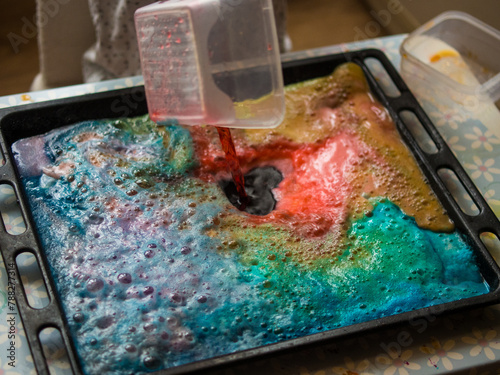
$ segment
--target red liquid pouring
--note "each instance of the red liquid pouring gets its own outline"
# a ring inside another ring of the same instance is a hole
[[[229,128],[216,127],[218,132],[222,147],[225,153],[226,160],[232,175],[239,197],[240,204],[238,209],[243,211],[247,206],[249,202],[249,198],[245,191],[244,182],[244,177],[239,164],[231,134]]]

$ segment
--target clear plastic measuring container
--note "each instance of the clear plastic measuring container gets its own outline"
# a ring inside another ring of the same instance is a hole
[[[283,81],[278,43],[271,0],[172,0],[158,2],[138,9],[134,15],[149,113],[152,120],[162,125],[175,120],[184,125],[206,124],[226,127],[245,128],[268,128],[278,126],[284,115]]]

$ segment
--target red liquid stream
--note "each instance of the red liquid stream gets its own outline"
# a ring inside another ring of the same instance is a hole
[[[236,153],[230,130],[229,128],[216,127],[227,162],[240,199],[240,206],[237,208],[240,210],[244,210],[248,204],[249,198],[245,191],[244,184],[244,178]]]

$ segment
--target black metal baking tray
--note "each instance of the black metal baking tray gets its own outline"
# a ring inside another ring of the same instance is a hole
[[[500,270],[479,238],[481,233],[490,232],[500,238],[500,224],[495,215],[432,124],[393,66],[382,52],[372,49],[287,62],[283,64],[285,84],[293,83],[330,74],[336,66],[349,61],[361,66],[371,87],[372,92],[387,109],[395,122],[402,137],[414,155],[430,185],[459,230],[467,236],[474,249],[482,276],[490,289],[489,293],[440,305],[439,312],[445,313],[492,304],[500,300]],[[6,163],[0,167],[0,183],[11,185],[19,198],[20,208],[28,229],[21,235],[8,234],[4,226],[0,224],[0,247],[5,264],[14,263],[18,254],[27,250],[33,253],[38,261],[50,301],[44,309],[33,309],[26,301],[18,271],[15,278],[16,298],[35,366],[39,374],[50,374],[38,334],[45,327],[55,327],[60,331],[67,350],[70,363],[75,374],[82,374],[79,361],[51,274],[48,262],[41,247],[23,188],[11,152],[11,145],[19,139],[44,133],[56,128],[82,121],[95,119],[137,116],[148,112],[143,87],[130,88],[4,109],[0,111],[0,144]],[[314,345],[325,344],[333,340],[407,322],[411,319],[437,313],[434,306],[323,332],[308,336],[231,354],[156,372],[156,374],[174,374],[205,370]],[[470,216],[463,212],[437,173],[440,168],[452,169],[480,211],[476,216]],[[430,155],[423,151],[409,129],[401,119],[399,113],[404,110],[410,110],[415,114],[437,147],[437,152]],[[400,92],[398,97],[388,97],[365,63],[368,58],[375,58],[381,63]]]

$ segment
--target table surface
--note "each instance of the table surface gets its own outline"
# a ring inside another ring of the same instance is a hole
[[[400,327],[353,338],[317,348],[259,361],[224,373],[297,374],[303,375],[350,374],[437,374],[454,372],[472,374],[499,374],[500,362],[500,304],[461,313],[439,317],[429,315]],[[471,116],[458,108],[452,108],[442,105],[431,93],[424,91],[414,92],[426,112],[498,217],[500,212],[500,123],[495,124],[499,130],[484,122],[481,116]],[[16,308],[9,304],[8,278],[10,267],[6,267],[0,258],[0,374],[13,375],[36,374],[20,318]],[[91,84],[86,84],[15,95],[0,97],[0,109],[30,103],[142,85],[142,76],[137,76]],[[400,67],[399,47],[405,34],[285,54],[283,60],[299,59],[367,48],[376,48],[384,52],[396,68]],[[22,254],[17,260],[28,300],[31,306],[42,307],[48,300],[43,281],[39,278],[34,257]],[[15,195],[8,185],[2,184],[0,188],[0,210],[6,230],[12,234],[23,233],[24,223],[17,208]],[[57,341],[57,330],[45,329],[41,336],[52,374],[72,374],[71,370],[64,358],[64,349]],[[474,211],[474,204],[468,195],[458,190],[452,193],[460,200],[464,210]],[[496,239],[485,236],[485,242],[491,244],[492,255],[499,263],[500,257]],[[388,85],[381,71],[374,67],[372,71],[382,85]]]

